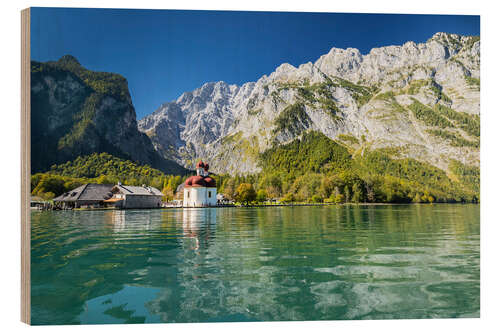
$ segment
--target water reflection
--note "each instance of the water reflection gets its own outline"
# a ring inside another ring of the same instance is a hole
[[[110,224],[114,233],[118,233],[124,231],[126,227],[126,221],[125,217],[126,211],[120,210],[115,210],[108,212],[105,216],[109,221],[110,219]]]
[[[217,208],[186,208],[182,210],[182,220],[183,236],[182,242],[188,246],[196,250],[200,249],[200,241],[203,248],[208,247],[211,236],[214,233],[217,215]]]
[[[32,321],[36,324],[230,321],[457,317],[479,315],[479,206],[443,205],[413,206],[364,206],[225,209],[188,209],[73,212],[32,212]]]

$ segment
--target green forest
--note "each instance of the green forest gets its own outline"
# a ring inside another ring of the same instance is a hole
[[[167,175],[162,172],[147,165],[140,165],[133,162],[115,157],[107,153],[95,153],[90,155],[79,157],[72,161],[57,165],[53,165],[47,173],[37,173],[31,176],[31,187],[32,195],[48,200],[86,183],[113,184],[120,182],[125,185],[134,185],[139,186],[143,184],[155,187],[163,191],[166,199],[172,200],[176,188],[184,181],[187,176],[173,175]]]
[[[479,202],[479,168],[466,166],[458,161],[450,160],[448,173],[432,165],[409,158],[400,158],[398,148],[378,149],[361,153],[351,152],[348,147],[334,141],[319,132],[305,132],[302,137],[286,145],[273,147],[261,155],[261,164],[262,172],[256,175],[231,177],[222,175],[221,191],[229,198],[238,199],[238,189],[241,183],[251,184],[258,195],[255,200],[275,198],[283,202],[349,203],[376,202],[388,203]]]
[[[397,148],[355,152],[347,146],[332,140],[318,132],[310,131],[288,144],[274,147],[260,155],[261,172],[253,175],[213,175],[217,182],[218,191],[230,199],[242,203],[256,203],[271,200],[286,203],[350,203],[379,202],[388,203],[479,202],[479,168],[465,165],[453,159],[449,163],[448,173],[429,164],[409,158],[401,158]],[[34,174],[31,178],[31,186],[32,194],[45,199],[50,199],[85,183],[120,183],[131,185],[140,185],[144,184],[161,189],[165,196],[165,200],[173,200],[176,188],[189,176],[168,175],[147,165],[139,165],[130,161],[118,158],[106,153],[96,153],[61,164],[52,166],[48,172]]]

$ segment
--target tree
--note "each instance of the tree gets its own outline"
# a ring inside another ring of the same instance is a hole
[[[345,185],[344,189],[345,201],[346,203],[350,201],[351,197],[350,190],[348,186],[349,185]]]
[[[310,201],[313,195],[317,195],[320,190],[322,175],[313,173],[308,173],[303,175],[296,178],[290,189],[290,191],[294,193],[297,201]]]
[[[281,201],[285,203],[295,202],[293,201],[295,201],[295,197],[293,193],[290,192],[288,193],[283,197]]]
[[[174,192],[172,190],[168,185],[167,187],[163,188],[162,192],[163,196],[163,201],[167,202],[173,200],[174,196]]]
[[[267,201],[267,194],[266,190],[262,189],[261,189],[257,191],[256,201],[263,203],[266,199]]]
[[[357,182],[355,182],[352,187],[353,194],[352,195],[352,202],[358,203],[363,201],[363,193],[361,185]]]
[[[51,192],[47,192],[45,193],[40,193],[39,196],[40,196],[44,199],[46,200],[50,200],[54,198],[55,196],[55,194]]]
[[[428,202],[432,204],[435,200],[435,198],[431,195],[429,195],[427,201],[428,199]]]
[[[333,195],[332,193],[333,200],[336,204],[344,202],[344,195],[339,193],[340,194]]]
[[[259,186],[260,187],[265,189],[267,193],[270,197],[280,197],[282,193],[282,182],[278,175],[276,174],[271,174],[269,175],[264,175],[260,181]]]
[[[65,182],[64,185],[65,191],[68,191],[76,188],[84,184],[84,182],[78,179],[72,179],[70,180]]]
[[[325,198],[324,201],[326,203],[334,203],[334,199],[332,194],[332,197]]]
[[[235,182],[235,179],[233,178],[228,178],[224,183],[224,189],[223,193],[227,198],[232,199],[230,200],[236,199]]]
[[[422,200],[422,202],[427,202],[432,203],[436,200],[435,199],[427,190],[425,191],[424,192],[424,193],[421,198]]]
[[[173,190],[175,191],[179,185],[183,182],[183,178],[179,175],[175,176],[171,179],[171,185]]]
[[[252,185],[253,184],[245,183],[241,183],[238,187],[236,191],[236,199],[240,202],[244,202],[248,205],[248,202],[255,201],[257,195]]]
[[[330,197],[335,190],[336,186],[336,181],[334,176],[324,176],[322,179],[321,183],[321,187],[320,189],[324,197],[328,198],[329,197]]]
[[[44,174],[37,185],[34,189],[32,195],[39,195],[43,197],[43,193],[51,193],[52,197],[57,196],[65,192],[67,190],[64,186],[65,181],[62,177],[48,174]]]
[[[376,198],[374,188],[374,181],[371,179],[367,179],[365,182],[365,186],[366,194],[368,202],[375,202],[376,200]]]
[[[311,201],[315,203],[321,203],[323,200],[324,199],[320,196],[316,194],[311,197]]]
[[[109,179],[106,175],[100,175],[96,180],[97,184],[112,184],[113,182],[113,181]]]
[[[44,175],[40,173],[38,173],[31,176],[31,191],[33,192],[36,187],[40,182],[42,179]]]

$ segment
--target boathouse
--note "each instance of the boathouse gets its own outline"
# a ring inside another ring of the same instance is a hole
[[[153,187],[142,185],[144,186],[126,186],[119,183],[117,185],[113,186],[111,190],[112,196],[104,201],[105,204],[114,206],[118,208],[157,208],[162,206],[162,195],[161,191]]]
[[[114,186],[111,184],[94,184],[90,183],[88,184],[84,184],[53,199],[54,203],[62,208],[69,208],[92,207],[94,208],[103,206],[104,201],[112,196],[111,190]]]
[[[217,191],[215,179],[209,176],[209,164],[200,160],[196,166],[197,175],[189,177],[184,183],[183,204],[184,207],[202,207],[217,206]]]

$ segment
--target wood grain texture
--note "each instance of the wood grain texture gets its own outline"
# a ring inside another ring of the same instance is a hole
[[[21,11],[21,112],[21,321],[28,324],[31,322],[30,299],[30,224],[30,171],[31,167],[30,154],[30,134],[31,130],[30,121],[30,8]]]

